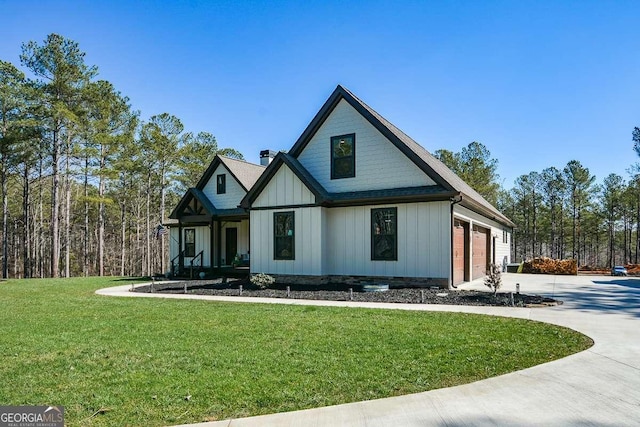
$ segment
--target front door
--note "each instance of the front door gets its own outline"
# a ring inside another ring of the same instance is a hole
[[[237,228],[226,228],[225,241],[225,249],[226,247],[225,254],[226,254],[225,259],[227,265],[231,265],[237,253]]]

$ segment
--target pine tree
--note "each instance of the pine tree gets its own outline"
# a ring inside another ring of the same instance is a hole
[[[87,66],[84,62],[84,52],[80,51],[77,43],[56,34],[50,34],[41,46],[32,41],[22,45],[21,62],[39,79],[40,99],[44,106],[46,116],[42,124],[45,129],[47,141],[50,151],[52,184],[51,207],[51,236],[50,269],[52,277],[58,277],[59,273],[60,241],[60,168],[59,164],[62,153],[62,142],[65,135],[72,131],[72,123],[77,120],[77,109],[80,105],[79,98],[82,90],[97,73],[97,68]]]

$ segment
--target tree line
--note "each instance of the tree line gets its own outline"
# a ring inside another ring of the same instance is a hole
[[[218,147],[215,137],[207,132],[187,132],[179,118],[167,113],[156,114],[143,122],[140,112],[133,110],[129,99],[118,91],[110,82],[98,79],[98,67],[85,63],[85,55],[76,42],[52,33],[41,43],[30,41],[22,45],[20,64],[25,71],[10,62],[0,60],[0,170],[2,277],[65,277],[81,275],[146,275],[167,271],[167,241],[157,229],[185,189],[194,184],[217,153],[242,158],[236,150]]]
[[[457,153],[441,149],[434,154],[515,223],[511,244],[512,259],[517,262],[539,257],[546,257],[558,259],[575,259],[581,268],[609,268],[619,264],[638,264],[640,249],[640,168],[637,164],[630,167],[626,177],[611,172],[599,185],[594,175],[577,160],[571,160],[562,168],[551,166],[541,171],[535,171],[519,176],[511,189],[501,188],[497,172],[498,160],[491,157],[489,150],[481,143],[473,142]],[[640,129],[636,127],[632,133],[633,149],[640,156]]]
[[[85,55],[76,42],[52,33],[41,43],[30,41],[22,45],[20,67],[0,59],[0,170],[2,277],[50,277],[87,275],[150,275],[168,270],[168,247],[158,228],[186,189],[196,183],[206,167],[217,153],[241,159],[242,155],[232,148],[219,148],[212,133],[186,131],[180,119],[168,113],[157,114],[144,121],[139,111],[134,111],[129,100],[108,81],[98,79],[98,67],[85,63]],[[458,153],[438,149],[434,154],[517,224],[512,237],[512,258],[518,261],[541,256],[576,259],[579,266],[610,267],[616,264],[637,263],[640,250],[640,167],[633,165],[625,178],[612,172],[599,185],[589,170],[575,159],[560,169],[553,166],[518,177],[511,189],[502,189],[497,172],[498,162],[482,143],[472,142]],[[640,156],[640,128],[632,131],[635,152]]]

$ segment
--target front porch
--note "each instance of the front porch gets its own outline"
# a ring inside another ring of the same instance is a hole
[[[208,224],[196,223],[184,223],[179,221],[177,225],[171,227],[171,256],[170,267],[172,276],[196,276],[201,272],[210,273],[217,272],[232,273],[248,269],[250,261],[249,246],[249,218],[242,218],[214,217]]]
[[[225,275],[229,277],[242,277],[248,275],[250,258],[249,237],[249,214],[241,208],[231,209],[216,209],[202,193],[195,189],[190,189],[170,217],[173,221],[167,224],[170,228],[170,273],[173,277],[198,278],[201,272],[210,277],[214,275]]]

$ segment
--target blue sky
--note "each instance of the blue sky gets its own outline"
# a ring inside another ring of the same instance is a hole
[[[89,64],[98,66],[101,78],[111,81],[146,118],[166,111],[180,118],[189,132],[208,131],[216,136],[220,146],[237,148],[250,161],[257,162],[260,149],[288,150],[338,83],[343,85],[430,151],[445,148],[456,152],[474,140],[484,143],[498,161],[502,184],[509,189],[519,175],[553,166],[561,168],[570,160],[578,159],[601,181],[609,172],[627,176],[626,170],[638,159],[632,148],[631,133],[634,126],[640,126],[640,1],[297,1],[57,1],[1,0],[0,58],[18,65],[21,44],[32,39],[41,43],[52,31],[79,42]]]

